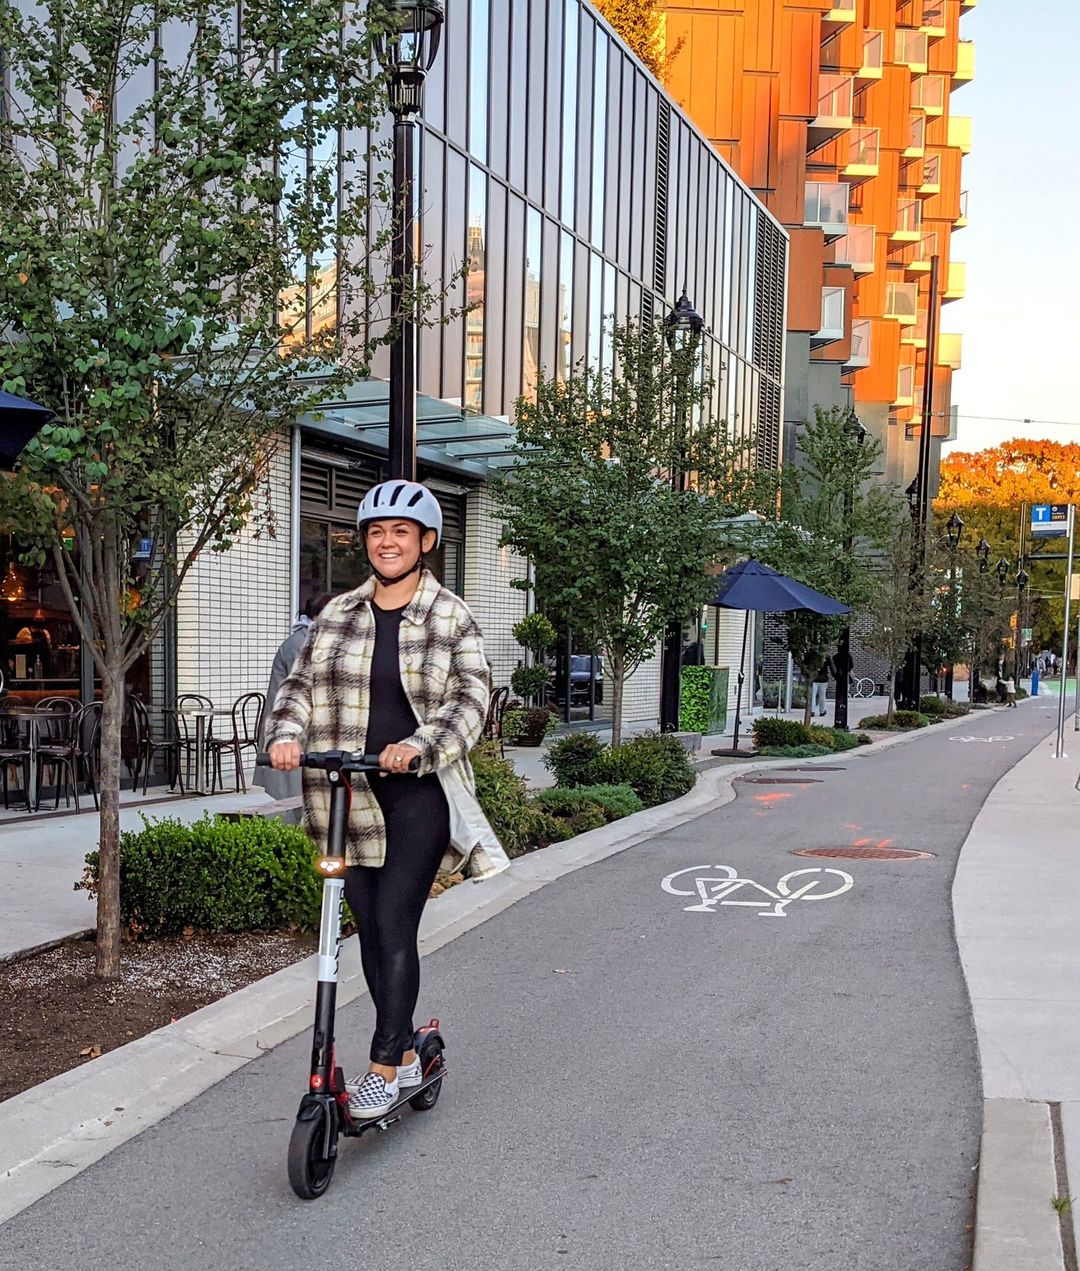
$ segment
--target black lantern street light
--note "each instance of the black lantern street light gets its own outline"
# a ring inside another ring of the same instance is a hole
[[[956,556],[963,535],[964,521],[954,509],[946,523],[946,536],[950,552],[949,587],[949,606],[950,628],[955,619],[957,611],[956,598]],[[947,669],[945,689],[947,698],[952,701],[954,690],[954,667],[951,660]]]
[[[1017,605],[1016,674],[1018,682],[1026,663],[1026,652],[1024,646],[1024,612],[1025,592],[1029,582],[1029,576],[1022,563],[1015,577],[1017,592]]]
[[[979,569],[980,573],[988,572],[989,564],[990,545],[986,539],[982,537],[976,547],[975,553],[979,561]]]
[[[389,476],[414,480],[416,475],[416,329],[409,306],[414,302],[416,278],[415,246],[416,198],[415,192],[416,130],[422,107],[423,84],[437,56],[445,14],[443,0],[391,0],[388,28],[377,31],[374,40],[377,58],[388,77],[389,103],[394,118],[393,139],[393,202],[392,209],[391,320],[396,330],[390,353],[389,448]]]
[[[674,732],[679,730],[681,666],[683,627],[680,621],[670,621],[665,632],[661,671],[660,727],[662,732]],[[671,351],[681,344],[688,349],[696,348],[704,329],[704,320],[694,307],[685,289],[664,321],[665,337]],[[674,382],[676,443],[673,452],[671,479],[672,489],[680,493],[687,488],[686,441],[689,424],[686,385],[680,382]]]
[[[834,711],[834,728],[845,731],[848,727],[848,685],[853,663],[850,648],[850,627],[846,622],[838,636],[835,667],[836,677],[836,687]],[[845,562],[850,558],[853,545],[851,526],[854,504],[854,493],[853,482],[845,488],[843,509],[845,532],[843,546]],[[867,430],[853,409],[849,410],[844,422],[845,439],[859,447],[865,444]]]
[[[963,532],[964,522],[957,512],[953,511],[946,524],[946,533],[950,549],[955,552],[959,544]]]
[[[1010,563],[1007,558],[1003,557],[999,559],[996,567],[996,571],[999,581],[1000,586],[1003,591],[1007,580],[1010,566]]]

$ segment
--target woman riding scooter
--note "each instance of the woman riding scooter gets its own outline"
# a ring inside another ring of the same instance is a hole
[[[424,554],[438,546],[442,530],[442,512],[435,495],[418,483],[392,479],[369,490],[358,511],[358,522],[373,575],[363,586],[328,603],[279,693],[266,735],[273,768],[286,773],[300,766],[301,751],[347,750],[378,754],[383,776],[356,777],[348,828],[345,894],[359,929],[362,967],[377,1014],[368,1070],[348,1085],[353,1118],[380,1118],[398,1101],[401,1089],[419,1085],[423,1077],[413,1043],[413,1012],[419,991],[418,925],[439,866],[485,878],[510,863],[475,801],[468,753],[481,735],[488,704],[489,678],[480,629],[465,603],[441,585],[424,564]],[[330,788],[323,773],[304,769],[305,827],[318,846],[326,847]]]

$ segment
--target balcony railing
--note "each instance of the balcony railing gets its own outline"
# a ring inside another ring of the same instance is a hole
[[[959,40],[957,47],[957,66],[953,77],[953,88],[958,87],[973,80],[975,76],[975,46],[971,40]]]
[[[922,210],[921,203],[916,198],[899,201],[896,227],[891,237],[894,241],[905,242],[918,242],[922,235]]]
[[[875,265],[875,227],[870,225],[849,225],[846,235],[837,241],[834,260],[836,264],[848,265],[858,275],[873,272]]]
[[[827,344],[845,338],[845,292],[843,287],[822,287],[821,328],[811,336],[811,346]]]
[[[916,283],[899,283],[891,282],[886,284],[885,317],[897,320],[903,324],[912,325],[916,322],[918,310],[918,288]]]
[[[923,311],[918,314],[916,321],[912,324],[904,326],[901,333],[901,344],[905,346],[925,349],[927,341],[927,313]]]
[[[823,15],[824,21],[834,23],[847,24],[855,22],[857,17],[857,7],[856,0],[828,0],[830,6]]]
[[[913,114],[910,118],[908,145],[903,152],[905,158],[922,157],[925,149],[926,117],[922,114]]]
[[[808,126],[808,138],[813,148],[819,147],[851,127],[853,122],[853,103],[854,81],[852,76],[822,71],[819,76],[818,113]]]
[[[909,274],[924,274],[930,271],[933,256],[938,253],[938,239],[936,233],[927,233],[922,235],[918,242],[911,247],[907,248],[904,255],[904,262],[905,268]]]
[[[942,298],[946,301],[962,299],[966,293],[966,262],[950,261],[946,285]]]
[[[965,190],[959,194],[959,215],[954,224],[955,228],[964,228],[968,223],[969,192]]]
[[[921,29],[932,39],[943,38],[947,33],[947,21],[943,0],[926,0],[923,6]]]
[[[857,73],[857,78],[867,80],[881,79],[883,71],[884,45],[884,33],[880,30],[869,29],[863,33],[862,46],[862,64],[860,69]]]
[[[918,74],[926,73],[928,69],[928,48],[929,42],[927,34],[920,30],[900,28],[895,31],[894,60],[897,64],[907,65],[912,72]]]
[[[940,193],[941,187],[941,157],[937,153],[927,157],[923,162],[921,183],[918,188],[919,195],[926,197]]]
[[[849,223],[849,198],[850,188],[846,182],[815,182],[807,181],[805,185],[804,204],[804,225],[823,229],[827,241],[837,238],[847,233]]]
[[[911,85],[911,103],[913,107],[924,111],[927,115],[938,116],[943,114],[947,94],[945,75],[929,74],[913,79]]]
[[[900,407],[908,407],[915,404],[915,366],[902,366],[898,368],[896,395],[893,404]]]
[[[852,129],[850,134],[847,160],[844,169],[845,176],[862,177],[870,177],[878,175],[880,144],[880,129],[860,127]]]
[[[850,346],[851,350],[848,358],[844,365],[849,369],[856,369],[870,365],[871,360],[872,324],[869,319],[856,319],[852,319]]]
[[[938,364],[957,370],[961,368],[962,362],[962,335],[958,333],[941,332],[938,337],[937,358]]]
[[[968,116],[954,116],[949,117],[947,142],[950,147],[956,147],[965,155],[970,153],[972,141],[972,118]]]

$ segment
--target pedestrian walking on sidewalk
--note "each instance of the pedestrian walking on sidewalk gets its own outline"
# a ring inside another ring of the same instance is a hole
[[[398,1100],[399,1088],[421,1083],[412,1017],[419,991],[418,925],[439,867],[485,878],[510,864],[476,801],[468,753],[481,736],[489,700],[489,678],[480,629],[467,605],[437,581],[423,559],[441,541],[442,513],[436,497],[421,484],[392,479],[369,490],[358,511],[358,522],[373,575],[362,587],[330,601],[280,691],[268,729],[269,752],[275,770],[292,773],[300,764],[301,744],[313,751],[340,749],[378,755],[384,775],[354,778],[347,836],[345,894],[358,926],[363,970],[377,1014],[368,1070],[348,1085],[353,1117],[380,1117]],[[305,826],[317,845],[325,846],[329,825],[329,783],[321,772],[304,768]]]
[[[829,678],[829,669],[827,661],[823,661],[813,680],[812,689],[812,704],[811,711],[812,715],[826,716],[827,711],[827,693]]]
[[[1006,702],[1007,706],[1015,708],[1017,704],[1016,699],[1016,686],[1014,677],[1010,676],[1005,681]]]
[[[292,628],[291,633],[280,646],[273,661],[263,712],[260,722],[259,751],[264,750],[267,725],[274,708],[279,689],[291,670],[317,618],[332,596],[327,593],[309,597]],[[281,772],[272,768],[257,767],[253,784],[263,787],[277,801],[301,796],[301,775],[298,769],[291,772]]]

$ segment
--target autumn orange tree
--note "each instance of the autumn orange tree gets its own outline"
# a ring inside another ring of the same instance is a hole
[[[965,520],[964,541],[974,543],[982,536],[990,543],[994,557],[1006,556],[1016,574],[1023,503],[1059,503],[1080,505],[1080,444],[1055,442],[1042,439],[1017,438],[979,452],[953,452],[942,461],[939,492],[934,508],[944,521],[954,509]],[[1041,564],[1029,563],[1031,614],[1034,642],[1051,648],[1059,642],[1062,635],[1064,568],[1060,561]]]
[[[624,41],[659,81],[665,84],[673,63],[685,43],[684,38],[669,47],[666,38],[666,19],[662,0],[594,0],[596,6]]]

